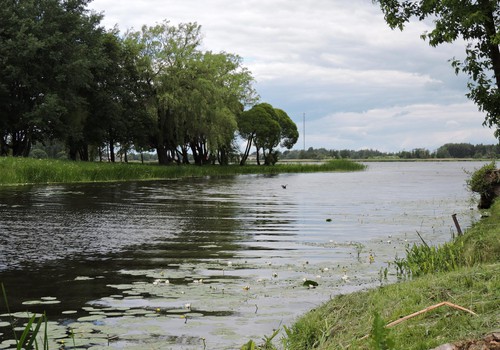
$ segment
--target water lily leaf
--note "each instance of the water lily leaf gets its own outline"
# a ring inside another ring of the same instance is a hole
[[[42,317],[43,315],[38,313],[38,314],[31,313],[27,312],[17,312],[11,315],[14,317],[19,318],[24,318],[28,319],[34,316],[37,318]]]
[[[95,279],[93,277],[83,276],[78,276],[73,280],[78,281],[86,281]]]
[[[78,322],[91,322],[104,319],[107,316],[99,314],[101,315],[98,315],[84,316],[77,319]]]
[[[311,280],[307,280],[303,282],[303,286],[304,286],[309,288],[310,286],[317,287],[318,285],[319,284],[315,281]]]
[[[68,311],[64,311],[61,313],[67,315],[71,314],[75,314],[79,311],[73,310],[66,310]]]

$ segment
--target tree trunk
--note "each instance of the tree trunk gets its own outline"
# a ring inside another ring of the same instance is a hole
[[[483,0],[480,2],[482,9],[483,13],[487,19],[484,24],[486,36],[489,41],[488,48],[490,58],[492,62],[492,65],[496,81],[497,88],[500,90],[500,52],[499,45],[493,42],[493,38],[497,35],[497,25],[495,24],[495,20],[492,6],[493,6],[489,0]]]
[[[260,165],[260,155],[259,157],[260,146],[259,148],[256,144],[256,159],[257,165]]]
[[[160,165],[168,165],[169,163],[168,151],[164,145],[158,145],[156,149],[157,149],[158,160]]]
[[[114,144],[114,140],[112,139],[110,139],[109,144],[109,150],[110,158],[110,162],[115,163],[115,155]]]
[[[0,156],[7,156],[9,148],[5,139],[3,135],[0,138]]]
[[[249,155],[249,153],[251,149],[254,136],[252,133],[248,139],[246,147],[244,152],[240,161],[240,165],[244,166]]]
[[[79,148],[78,151],[78,155],[79,153],[80,160],[89,162],[90,160],[88,147],[86,144],[82,144]]]
[[[190,164],[189,161],[188,148],[184,145],[181,146],[182,164]]]
[[[12,152],[13,156],[18,157],[28,157],[31,147],[31,140],[30,140],[27,132],[17,132],[12,135],[12,146],[11,144]]]

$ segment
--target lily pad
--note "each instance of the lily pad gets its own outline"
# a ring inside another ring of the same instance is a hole
[[[78,281],[84,281],[93,280],[94,278],[86,276],[78,276],[73,280]]]
[[[107,317],[104,315],[98,314],[100,315],[96,315],[84,316],[77,319],[78,322],[92,322],[104,319]]]
[[[315,281],[311,280],[307,280],[303,282],[303,286],[310,288],[311,286],[313,287],[317,287],[319,284]]]
[[[73,310],[65,310],[67,311],[63,311],[62,314],[68,315],[71,314],[75,314],[79,311]]]

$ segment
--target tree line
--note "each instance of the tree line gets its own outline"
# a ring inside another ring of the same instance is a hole
[[[199,165],[210,163],[228,164],[232,156],[240,151],[235,139],[240,136],[247,141],[247,147],[263,153],[265,164],[274,164],[277,159],[275,148],[279,145],[290,150],[298,139],[297,127],[285,112],[266,103],[260,103],[258,94],[253,87],[254,79],[238,55],[225,52],[202,51],[201,26],[196,23],[171,24],[167,21],[151,26],[144,25],[139,31],[129,30],[121,34],[118,29],[106,30],[100,25],[103,16],[87,9],[89,0],[0,0],[0,155],[27,157],[36,145],[63,144],[69,158],[73,160],[89,161],[103,158],[105,148],[112,163],[120,153],[126,158],[132,149],[137,152],[154,151],[160,164],[193,162]],[[245,164],[246,156],[242,155],[241,164]]]
[[[311,147],[306,150],[286,150],[280,156],[281,159],[329,159],[336,158],[360,160],[361,159],[441,159],[450,158],[461,159],[465,158],[480,159],[492,159],[500,157],[500,145],[487,145],[479,144],[475,145],[468,143],[448,143],[441,146],[436,150],[431,152],[430,150],[423,148],[416,148],[410,151],[390,152],[383,152],[371,149],[353,150],[344,149],[339,150],[320,148],[315,149]]]

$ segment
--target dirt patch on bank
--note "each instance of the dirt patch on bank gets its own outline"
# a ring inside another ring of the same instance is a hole
[[[495,332],[487,335],[483,338],[478,340],[471,340],[463,341],[452,344],[445,344],[431,350],[500,350],[500,330],[499,332]]]

